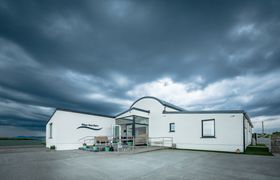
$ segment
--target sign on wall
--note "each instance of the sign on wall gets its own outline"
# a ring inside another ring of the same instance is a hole
[[[94,124],[86,124],[82,123],[81,126],[80,126],[76,129],[84,128],[94,130],[100,130],[103,128],[98,125]]]

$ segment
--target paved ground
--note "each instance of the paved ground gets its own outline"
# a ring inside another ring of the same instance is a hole
[[[29,149],[10,151],[0,151],[0,180],[29,180],[76,179],[82,180],[85,179],[161,179],[238,179],[280,179],[280,156],[271,157],[267,156],[241,155],[224,153],[204,152],[181,150],[162,150],[136,154],[131,154],[105,153],[101,152],[97,153],[81,151],[50,151],[43,148],[33,148],[33,150]]]

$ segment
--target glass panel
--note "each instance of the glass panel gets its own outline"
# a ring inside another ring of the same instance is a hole
[[[130,116],[124,118],[116,119],[116,125],[117,125],[121,126],[120,130],[121,134],[121,138],[124,139],[133,137],[134,134],[135,136],[136,139],[137,137],[137,143],[141,142],[140,141],[141,138],[144,143],[145,140],[145,143],[148,136],[148,118],[137,116]],[[131,120],[131,118],[135,118],[135,121]],[[133,127],[135,127],[134,131],[133,128]]]
[[[141,137],[146,138],[147,134],[147,130],[148,132],[147,128],[149,128],[145,125],[140,125],[136,124],[135,127],[135,133],[136,137]]]
[[[117,125],[130,124],[134,121],[131,120],[119,119],[117,119],[116,122]]]
[[[171,132],[175,132],[175,123],[170,123],[170,130]]]
[[[148,124],[148,118],[140,117],[139,116],[135,116],[135,123],[146,124]]]
[[[125,138],[127,134],[126,133],[126,125],[121,125],[121,129],[120,127],[121,131],[121,137],[124,138]]]
[[[148,133],[148,126],[146,125],[142,125],[136,124],[135,127],[135,144],[138,145],[142,145],[147,143]]]
[[[126,128],[126,136],[128,137],[132,137],[132,125],[127,125]]]
[[[215,135],[215,131],[214,133],[215,130],[214,127],[215,129],[214,124],[214,120],[209,120],[211,121],[203,121],[203,136],[213,136]]]
[[[49,138],[52,138],[52,125],[54,124],[50,123],[49,126]]]
[[[116,125],[115,127],[114,125],[114,136],[115,138],[119,138],[120,134],[120,126]]]

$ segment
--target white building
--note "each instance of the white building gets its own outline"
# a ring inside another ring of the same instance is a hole
[[[251,144],[252,132],[252,124],[249,117],[244,110],[209,111],[188,111],[154,97],[143,97],[134,102],[129,109],[115,116],[111,116],[74,111],[62,109],[56,109],[46,126],[46,146],[49,147],[54,145],[57,150],[64,150],[77,149],[82,146],[83,142],[87,138],[98,136],[118,136],[122,138],[135,137],[135,143],[141,144],[142,139],[150,139],[164,137],[171,137],[173,145],[180,149],[188,149],[205,150],[234,152],[238,151],[243,152],[248,145]],[[165,146],[170,146],[170,142],[166,142]],[[118,135],[116,130],[120,130]]]

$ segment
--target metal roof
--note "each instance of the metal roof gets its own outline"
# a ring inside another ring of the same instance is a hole
[[[180,111],[184,111],[186,110],[182,108],[170,103],[155,97],[151,96],[145,96],[141,98],[140,98],[133,103],[130,107],[130,110],[134,104],[139,101],[143,99],[144,99],[148,98],[157,100],[159,102],[164,106]]]

